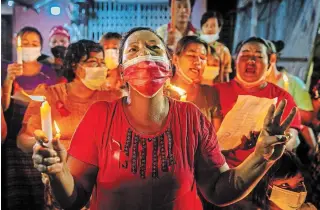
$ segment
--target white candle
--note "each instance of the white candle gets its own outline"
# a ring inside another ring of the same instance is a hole
[[[52,123],[51,112],[51,108],[48,102],[46,101],[44,101],[41,106],[40,108],[41,120],[42,131],[44,132],[48,140],[49,145],[50,144],[53,137],[52,130]]]
[[[22,64],[23,63],[22,58],[22,51],[21,38],[22,37],[18,36],[17,41],[17,62],[18,64]]]

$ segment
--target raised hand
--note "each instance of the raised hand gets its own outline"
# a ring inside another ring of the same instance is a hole
[[[6,80],[16,80],[14,79],[18,76],[21,76],[23,74],[22,65],[23,64],[11,63],[13,64],[9,64],[7,68],[7,75]]]
[[[62,144],[61,145],[59,137],[60,138],[57,134],[52,141],[52,149],[50,146],[50,148],[44,145],[48,142],[42,130],[36,130],[34,133],[37,142],[34,146],[33,149],[33,153],[32,160],[33,158],[34,167],[40,172],[45,173],[49,175],[56,175],[62,172],[63,168],[66,164],[66,160],[67,154],[66,150]]]
[[[287,118],[281,123],[281,118],[286,105],[286,100],[282,100],[276,110],[274,104],[270,107],[266,116],[264,120],[264,126],[259,136],[256,146],[255,150],[255,154],[267,160],[275,161],[281,157],[285,149],[286,142],[290,139],[290,133],[285,134],[285,132],[289,127],[298,109],[293,108]]]
[[[175,35],[175,31],[174,30],[170,30],[168,33],[167,41],[167,45],[170,46],[175,44],[175,38],[176,40]]]

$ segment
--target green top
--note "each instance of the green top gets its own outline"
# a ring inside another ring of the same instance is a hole
[[[313,109],[311,98],[305,84],[304,83],[301,79],[293,75],[286,72],[282,72],[282,77],[278,80],[277,85],[282,88],[284,89],[292,95],[296,104],[299,109],[307,111],[312,111]],[[285,80],[288,80],[288,83],[285,82]]]

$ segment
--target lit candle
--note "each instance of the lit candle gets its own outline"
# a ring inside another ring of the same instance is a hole
[[[180,101],[184,101],[185,102],[187,98],[187,94],[185,90],[179,87],[172,85],[170,85],[170,88],[175,91],[180,95]]]
[[[54,125],[56,132],[56,137],[60,138],[61,137],[60,130],[56,122],[57,121],[54,121]]]
[[[175,23],[176,19],[175,8],[176,4],[175,6],[175,0],[171,0],[171,27],[172,31],[175,31],[176,29]]]
[[[284,84],[284,90],[288,91],[289,87],[289,79],[286,73],[284,72],[282,76],[283,76]]]
[[[187,97],[186,93],[185,95],[180,96],[180,101],[186,102]]]
[[[22,64],[23,63],[22,58],[22,51],[21,38],[22,37],[18,36],[17,41],[17,62],[18,64]]]
[[[48,140],[48,144],[50,144],[52,139],[52,123],[51,112],[51,108],[48,102],[46,101],[44,101],[41,106],[40,108],[41,120],[42,131],[44,132]]]

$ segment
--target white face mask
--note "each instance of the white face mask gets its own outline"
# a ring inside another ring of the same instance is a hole
[[[219,33],[215,33],[217,34],[202,34],[201,33],[200,38],[206,42],[207,43],[212,43],[218,40],[219,38]]]
[[[200,82],[201,80],[201,78],[198,82],[198,80],[195,80],[186,75],[183,71],[179,66],[179,64],[176,64],[176,71],[177,75],[179,75],[182,80],[184,80],[185,83],[190,85],[191,84],[195,84]]]
[[[85,70],[85,78],[81,78],[82,83],[88,88],[92,90],[102,90],[102,86],[106,83],[107,72],[107,68],[103,67],[83,67]]]
[[[117,68],[119,64],[118,60],[119,56],[119,53],[117,49],[107,49],[104,51],[105,55],[105,62],[108,69],[113,69]]]
[[[269,200],[273,202],[275,204],[281,209],[286,210],[295,210],[300,208],[305,201],[307,194],[306,190],[302,191],[304,192],[296,192],[288,190],[286,190],[276,186],[274,186],[273,185],[272,190]]]
[[[41,47],[23,47],[22,50],[22,59],[25,63],[26,62],[36,61],[37,59],[41,54]]]
[[[237,81],[241,83],[243,86],[251,88],[249,87],[255,87],[260,85],[264,83],[265,81],[266,83],[266,79],[270,72],[271,71],[267,70],[265,72],[259,80],[252,82],[248,82],[244,80],[238,72],[236,73],[236,77]]]

